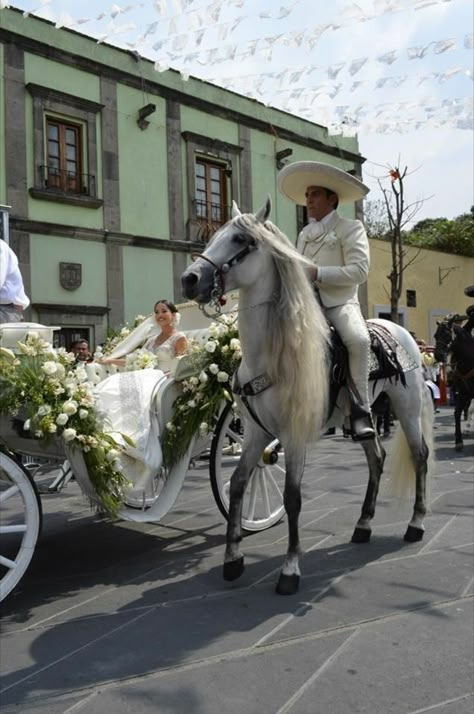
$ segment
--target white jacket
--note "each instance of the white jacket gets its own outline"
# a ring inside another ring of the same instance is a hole
[[[342,218],[335,210],[328,222],[324,221],[323,234],[318,237],[312,237],[318,233],[317,224],[311,223],[306,226],[299,235],[296,244],[298,250],[318,266],[318,277],[316,283],[319,290],[322,303],[327,308],[335,307],[348,303],[358,303],[358,286],[366,281],[370,265],[370,253],[368,240],[364,226],[360,221]]]

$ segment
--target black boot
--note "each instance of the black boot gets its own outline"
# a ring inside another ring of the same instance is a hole
[[[371,414],[358,402],[352,400],[351,407],[351,417],[352,439],[355,441],[359,441],[373,439],[375,438],[375,431]]]

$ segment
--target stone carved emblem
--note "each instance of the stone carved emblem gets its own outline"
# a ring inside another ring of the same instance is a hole
[[[76,290],[82,285],[82,264],[78,263],[60,262],[59,266],[60,270],[60,283],[63,288],[67,290]]]

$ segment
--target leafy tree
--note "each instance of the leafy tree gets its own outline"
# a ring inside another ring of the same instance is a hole
[[[445,218],[427,219],[416,224],[406,236],[406,243],[417,246],[430,248],[445,252],[467,256],[474,257],[474,206],[469,213],[463,214],[451,220]]]

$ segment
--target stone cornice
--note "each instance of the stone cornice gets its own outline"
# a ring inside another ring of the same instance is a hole
[[[161,85],[157,82],[146,79],[147,93],[151,95],[156,95],[202,111],[213,116],[218,116],[280,138],[359,165],[365,162],[365,158],[357,154],[335,146],[328,145],[317,139],[302,135],[287,129],[284,125],[268,122],[232,109],[178,90]],[[116,81],[142,91],[143,79],[139,77],[109,65],[100,63],[85,56],[72,53],[0,27],[0,41],[9,43],[13,42],[23,50],[69,66]]]

